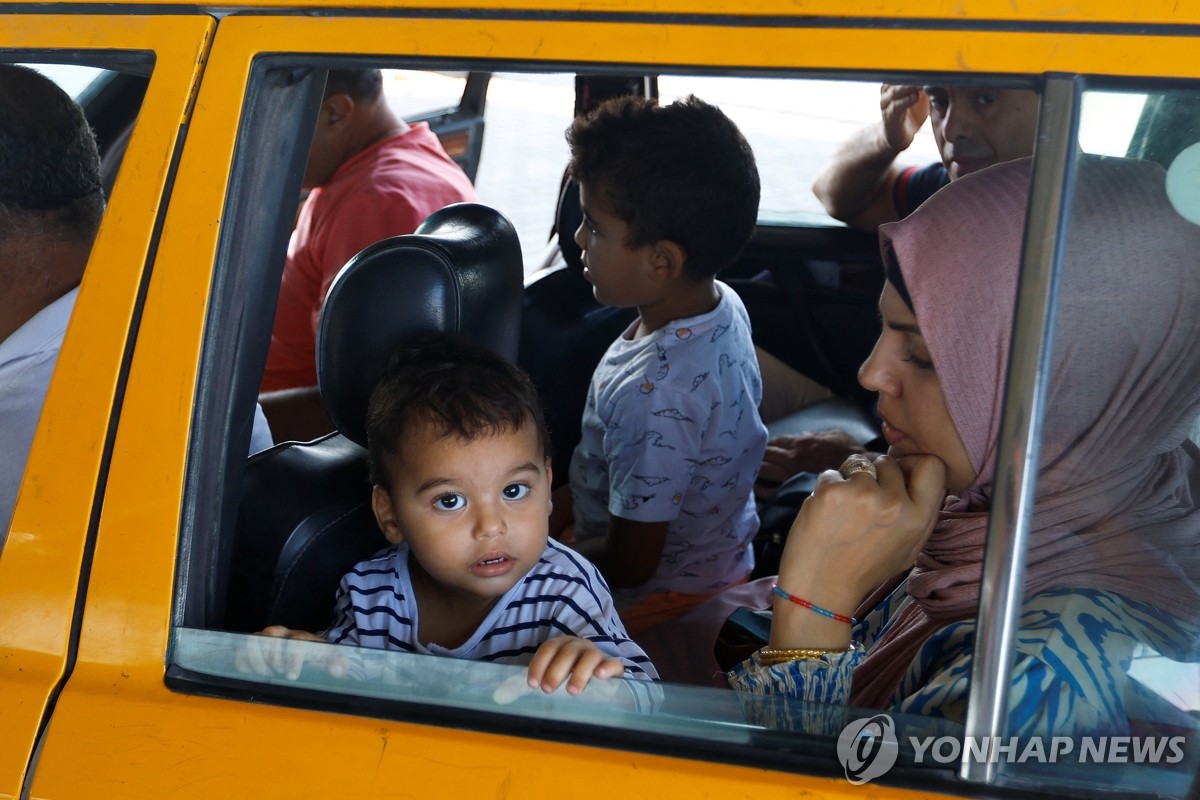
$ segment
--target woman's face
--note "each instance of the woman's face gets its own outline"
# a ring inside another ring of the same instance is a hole
[[[859,371],[859,381],[865,388],[879,393],[878,410],[883,426],[883,435],[889,446],[889,454],[896,458],[920,453],[938,456],[946,464],[946,485],[948,490],[961,491],[974,484],[977,475],[950,415],[938,376],[914,314],[891,283],[887,281],[879,302],[883,330],[872,352]]]

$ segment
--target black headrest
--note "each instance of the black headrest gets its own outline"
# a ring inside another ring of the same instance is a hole
[[[559,248],[567,265],[576,272],[583,272],[582,253],[574,238],[583,218],[579,195],[578,183],[569,177],[565,180],[558,202],[555,225]]]
[[[365,417],[370,392],[400,342],[415,334],[430,331],[457,333],[515,362],[518,346],[523,275],[521,250],[515,229],[501,213],[479,203],[460,203],[443,208],[426,219],[414,234],[394,237],[373,244],[354,256],[334,279],[321,312],[317,340],[317,379],[325,409],[338,431],[359,444],[366,446]]]

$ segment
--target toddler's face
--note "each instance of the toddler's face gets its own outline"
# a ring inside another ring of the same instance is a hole
[[[407,541],[417,562],[446,599],[493,599],[504,594],[536,564],[546,545],[551,504],[551,472],[533,425],[528,423],[518,430],[466,440],[455,436],[442,436],[442,431],[428,425],[417,426],[402,444],[391,469],[393,477],[390,488],[376,487],[374,502],[377,519],[390,542]]]

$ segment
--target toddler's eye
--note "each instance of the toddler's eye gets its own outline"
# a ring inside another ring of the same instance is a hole
[[[516,483],[506,486],[502,491],[504,498],[508,500],[519,500],[526,496],[529,492],[531,488],[526,484]]]
[[[466,505],[466,499],[460,494],[445,494],[435,499],[435,505],[438,509],[451,511],[460,509]]]

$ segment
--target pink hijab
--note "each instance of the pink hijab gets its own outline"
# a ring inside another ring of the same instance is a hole
[[[1069,220],[1043,432],[1038,487],[1027,560],[1024,596],[1065,588],[1101,589],[1149,604],[1183,621],[1200,623],[1200,474],[1194,448],[1184,442],[1200,407],[1200,231],[1177,215],[1166,198],[1164,172],[1149,162],[1083,156],[1077,172]],[[898,264],[943,388],[949,410],[979,478],[961,497],[948,497],[940,519],[909,577],[907,592],[914,599],[855,672],[852,704],[885,707],[922,643],[941,626],[977,614],[983,552],[1030,179],[1030,161],[1024,158],[963,177],[939,192],[906,219],[880,228],[883,257]],[[860,607],[861,615],[887,594],[883,586]]]

